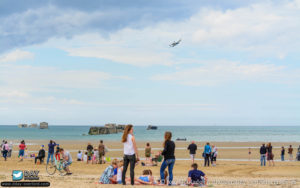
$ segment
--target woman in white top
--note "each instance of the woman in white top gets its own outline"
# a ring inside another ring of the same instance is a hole
[[[129,163],[130,163],[130,171],[131,185],[134,185],[134,172],[135,164],[138,160],[139,162],[138,151],[136,145],[135,138],[133,134],[133,125],[127,125],[124,130],[122,138],[122,142],[124,145],[124,164],[122,176],[122,181],[123,185],[126,185],[126,183],[125,179],[126,173]]]

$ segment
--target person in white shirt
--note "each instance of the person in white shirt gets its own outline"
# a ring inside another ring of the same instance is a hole
[[[218,150],[216,146],[214,145],[212,145],[212,151],[211,160],[212,166],[216,166],[216,161],[218,153]]]
[[[77,161],[82,161],[82,155],[81,151],[78,151],[77,157]]]
[[[123,131],[122,141],[124,145],[124,160],[123,158],[124,164],[122,176],[122,184],[125,185],[126,185],[126,183],[125,179],[126,173],[129,163],[130,163],[130,171],[131,185],[134,185],[134,173],[135,163],[140,160],[139,159],[138,152],[136,144],[134,135],[133,134],[133,125],[127,125],[125,128],[124,133]]]

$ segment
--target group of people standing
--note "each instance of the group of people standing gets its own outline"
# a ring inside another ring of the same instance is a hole
[[[138,177],[140,178],[135,178],[135,165],[140,161],[136,141],[134,135],[134,129],[132,125],[127,125],[123,133],[122,140],[124,151],[123,160],[119,162],[114,160],[111,165],[107,167],[101,176],[99,182],[103,184],[116,182],[115,183],[126,185],[127,183],[132,185],[137,184],[145,184],[147,185],[152,184],[169,185],[173,185],[173,170],[175,163],[175,144],[172,140],[172,133],[168,131],[164,134],[163,150],[160,153],[164,158],[162,163],[160,167],[160,179],[157,183],[153,181],[152,170],[144,170],[142,175]],[[200,181],[204,184],[207,180],[204,173],[196,168],[199,166],[193,162],[192,166],[192,170],[188,173],[188,182],[191,184],[196,181],[199,183]],[[146,158],[150,158],[151,148],[148,143],[145,149]],[[198,147],[192,144],[189,148],[193,155],[194,155]],[[126,173],[130,165],[130,178],[126,178]],[[115,175],[116,179],[114,179],[114,171],[116,171]],[[165,170],[168,168],[168,171]]]
[[[105,154],[107,151],[107,149],[103,143],[103,140],[100,140],[99,146],[94,148],[92,144],[90,143],[88,143],[87,147],[85,152],[79,151],[78,150],[77,157],[77,161],[82,161],[87,163],[87,164],[91,163],[92,164],[103,164],[106,162],[105,158]]]
[[[218,151],[217,147],[213,145],[211,146],[210,147],[210,143],[206,143],[205,147],[204,145],[204,150],[202,154],[202,156],[204,159],[204,166],[210,166],[210,162],[212,166],[216,166],[216,161],[218,153]],[[197,146],[193,140],[190,145],[189,145],[187,149],[189,150],[190,155],[192,163],[194,163],[195,158],[196,154]]]
[[[269,166],[273,165],[274,166],[275,166],[274,159],[273,147],[271,143],[268,143],[267,146],[263,143],[261,147],[260,148],[260,152],[261,158],[260,156],[261,166],[266,166],[266,158],[268,162],[269,160]],[[294,160],[293,153],[293,148],[291,144],[288,148],[289,160],[292,161]],[[281,161],[285,161],[285,149],[283,145],[281,148]],[[296,161],[300,161],[300,145],[299,147],[296,156]]]
[[[11,141],[8,145],[8,141],[4,140],[3,140],[0,146],[1,153],[5,161],[6,161],[8,157],[11,157],[12,153],[13,145]]]

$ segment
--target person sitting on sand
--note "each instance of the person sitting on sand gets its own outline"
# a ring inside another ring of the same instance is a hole
[[[122,179],[123,165],[124,164],[123,160],[121,160],[118,165],[116,178],[117,184],[122,184]]]
[[[77,157],[77,161],[82,161],[82,155],[81,151],[78,151]]]
[[[143,171],[143,175],[142,175],[137,179],[135,179],[135,184],[137,185],[141,184],[139,185],[153,185],[155,183],[154,180],[154,179],[152,175],[152,171],[149,169]]]
[[[114,169],[117,168],[118,168],[118,162],[117,160],[113,160],[111,164],[112,165],[110,165],[105,169],[100,178],[99,181],[100,184],[110,184],[114,182],[113,178],[114,174]]]
[[[45,155],[44,145],[42,145],[40,150],[39,151],[38,156],[35,157],[35,165],[37,162],[37,160],[40,160],[40,164],[44,161]]]
[[[87,156],[88,152],[85,152],[84,156],[83,157],[83,162],[87,162],[88,158]]]
[[[193,163],[191,166],[192,168],[193,169],[189,171],[188,176],[187,184],[190,185],[195,186],[199,185],[197,186],[202,186],[207,184],[207,179],[204,173],[200,170],[198,170],[198,165],[197,163]]]
[[[25,151],[24,153],[24,151],[26,147],[25,142],[26,141],[22,140],[19,146],[19,155],[20,161],[23,161]]]
[[[60,148],[60,154],[63,160],[63,169],[68,173],[65,175],[70,175],[72,174],[69,169],[69,167],[72,163],[72,159],[71,155],[69,151],[64,151],[64,149],[62,148]]]

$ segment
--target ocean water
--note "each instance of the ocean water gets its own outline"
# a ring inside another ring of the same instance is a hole
[[[260,141],[269,142],[300,142],[300,126],[226,126],[158,126],[158,130],[146,130],[146,126],[135,126],[134,130],[137,141],[163,141],[163,136],[165,131],[171,131],[173,135],[173,139],[180,138],[185,138],[189,141],[193,140],[198,141],[210,141],[208,142],[216,141],[223,142],[221,141],[244,142],[251,141],[255,142]],[[19,128],[16,126],[12,126],[0,125],[0,139],[15,140],[42,140],[46,139],[61,140],[101,140],[99,139],[117,141],[121,140],[122,133],[106,135],[93,135],[83,136],[83,134],[88,134],[89,126],[53,126],[49,125],[49,129],[25,128]]]

